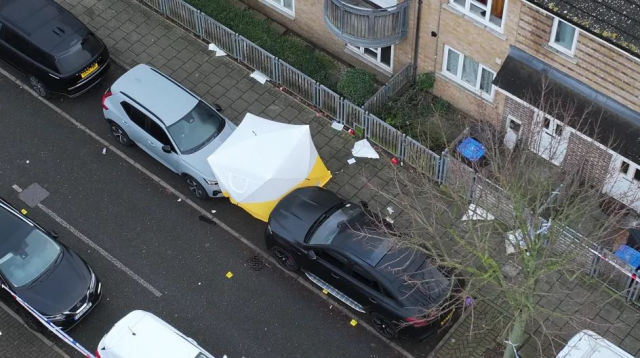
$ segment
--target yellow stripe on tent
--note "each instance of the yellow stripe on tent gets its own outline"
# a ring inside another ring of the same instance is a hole
[[[324,164],[319,156],[317,156],[315,163],[307,178],[292,188],[286,193],[277,199],[269,201],[252,203],[238,203],[229,196],[227,192],[224,192],[223,195],[229,198],[232,203],[239,206],[256,218],[265,222],[267,222],[271,212],[277,204],[285,195],[294,190],[301,187],[318,186],[322,187],[329,181],[332,176],[331,174]]]

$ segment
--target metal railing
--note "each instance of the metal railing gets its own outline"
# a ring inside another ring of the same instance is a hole
[[[375,112],[379,110],[385,102],[395,95],[408,84],[413,82],[414,67],[411,64],[406,66],[396,74],[368,100],[364,103],[363,108],[369,112]]]
[[[376,48],[390,46],[398,43],[406,37],[408,32],[410,0],[405,1],[387,8],[367,8],[351,5],[342,0],[324,0],[323,10],[325,23],[331,32],[351,45]]]

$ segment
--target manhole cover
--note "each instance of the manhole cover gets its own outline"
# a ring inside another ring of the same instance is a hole
[[[254,255],[247,260],[248,267],[255,271],[260,271],[264,268],[265,264],[264,260],[258,255]]]

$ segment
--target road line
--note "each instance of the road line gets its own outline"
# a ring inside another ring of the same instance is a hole
[[[36,205],[52,218],[75,235],[77,237],[85,243],[97,251],[103,256],[117,267],[154,294],[157,297],[162,296],[162,293],[156,289],[110,254],[73,227],[44,205],[40,203]],[[11,186],[19,193],[23,190],[15,184]]]
[[[22,84],[22,82],[2,68],[0,68],[0,73],[14,82],[23,89],[31,94],[61,116],[106,147],[111,151],[136,168],[176,196],[200,213],[210,219],[234,237],[261,255],[284,273],[295,279],[314,293],[319,297],[327,301],[337,309],[346,315],[355,318],[353,312],[339,304],[334,300],[317,289],[308,282],[300,275],[287,271],[279,265],[273,257],[263,250],[258,247],[240,234],[218,219],[214,217],[206,210],[201,207],[164,181],[105,140],[93,132],[62,110],[50,102],[40,97],[30,88]],[[375,329],[365,322],[359,322],[359,325],[371,332],[377,337],[386,343],[406,358],[415,358],[412,354],[402,348],[392,341],[380,335]],[[122,64],[117,61],[113,61],[125,69],[129,69],[129,67]]]

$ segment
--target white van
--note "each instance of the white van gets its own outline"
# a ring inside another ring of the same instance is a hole
[[[130,313],[115,324],[109,332],[103,337],[98,346],[96,353],[96,358],[215,358],[205,351],[192,339],[182,334],[170,325],[154,315],[148,312],[137,310]]]
[[[588,330],[584,330],[575,335],[560,352],[557,358],[634,358],[634,357],[604,338],[593,332]]]

